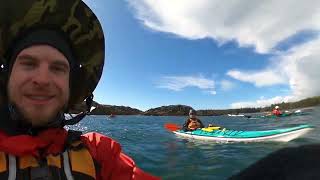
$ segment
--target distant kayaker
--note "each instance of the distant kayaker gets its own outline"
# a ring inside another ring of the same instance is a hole
[[[273,115],[280,116],[282,113],[280,110],[279,106],[275,106],[275,107],[272,112]]]
[[[63,127],[76,124],[91,112],[93,101],[93,92],[98,84],[103,71],[105,56],[105,40],[103,30],[100,22],[92,10],[81,0],[29,0],[25,1],[17,0],[0,0],[0,104],[0,164],[1,174],[0,179],[47,180],[154,180],[160,179],[145,172],[137,166],[133,159],[123,153],[121,146],[118,142],[102,134],[95,132],[84,133]],[[85,101],[85,105],[82,112],[71,118],[66,118],[65,115],[70,113]],[[89,1],[93,3],[99,1]]]
[[[200,119],[199,120],[196,116],[196,111],[195,111],[191,109],[189,112],[189,117],[184,124],[182,130],[187,131],[191,131],[195,130],[199,128],[204,128],[204,126]]]

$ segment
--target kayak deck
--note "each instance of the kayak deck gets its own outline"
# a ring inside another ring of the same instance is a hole
[[[206,140],[223,141],[282,141],[287,142],[298,137],[303,135],[313,129],[313,127],[309,125],[301,125],[289,128],[288,128],[260,131],[248,131],[226,130],[217,130],[210,132],[199,129],[191,132],[185,132],[181,130],[175,131],[173,132],[177,135],[190,138]]]

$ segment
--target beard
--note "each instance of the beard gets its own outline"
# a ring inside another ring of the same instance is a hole
[[[25,108],[21,107],[14,103],[10,103],[9,106],[10,115],[12,119],[20,124],[27,124],[32,127],[39,128],[52,127],[52,126],[56,127],[61,125],[63,120],[64,120],[64,110],[66,109],[66,105],[62,108],[58,108],[51,111],[42,111],[33,107]]]

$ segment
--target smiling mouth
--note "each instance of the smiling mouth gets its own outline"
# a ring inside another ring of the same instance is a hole
[[[40,95],[26,95],[26,96],[28,99],[34,101],[32,102],[40,103],[44,103],[49,101],[55,96],[51,95],[52,96],[44,95],[46,96]]]

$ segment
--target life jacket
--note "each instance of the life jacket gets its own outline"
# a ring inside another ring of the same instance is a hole
[[[274,115],[278,116],[282,114],[280,110],[276,109],[275,108],[272,112]]]
[[[96,172],[99,168],[88,150],[80,140],[73,140],[66,147],[64,152],[55,155],[51,154],[47,155],[45,158],[37,158],[31,155],[26,155],[19,157],[4,153],[5,152],[0,152],[0,179],[16,180],[72,180],[76,179],[85,180],[91,180],[96,179]],[[70,134],[68,133],[68,139]]]
[[[201,127],[201,124],[200,124],[198,119],[196,118],[191,118],[189,119],[188,128],[191,129],[196,129]]]

